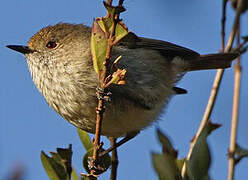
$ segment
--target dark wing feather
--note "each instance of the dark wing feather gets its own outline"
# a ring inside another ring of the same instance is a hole
[[[192,60],[197,58],[201,55],[196,52],[187,48],[182,47],[165,41],[158,40],[146,38],[138,37],[133,33],[130,33],[118,43],[122,46],[126,46],[129,48],[134,48],[132,49],[139,48],[144,48],[157,50],[164,56],[168,58],[169,57],[174,58],[172,57],[178,56],[182,57],[185,60]]]

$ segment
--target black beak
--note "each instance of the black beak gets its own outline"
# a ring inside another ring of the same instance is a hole
[[[26,54],[34,52],[34,50],[31,50],[28,46],[16,45],[7,45],[6,47],[18,52],[23,53],[21,54]]]

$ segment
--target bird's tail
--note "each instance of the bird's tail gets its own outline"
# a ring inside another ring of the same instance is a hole
[[[239,56],[239,53],[219,53],[217,54],[212,54],[204,55],[200,55],[198,59],[191,61],[190,62],[187,70],[190,71],[200,70],[215,69],[220,69],[218,68],[224,69],[230,67],[231,65],[232,60]]]

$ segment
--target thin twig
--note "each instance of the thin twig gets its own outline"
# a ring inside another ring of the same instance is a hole
[[[95,132],[94,147],[93,158],[94,160],[98,159],[98,152],[100,145],[100,138],[101,128],[103,116],[104,102],[103,98],[98,100],[98,105],[96,111],[97,116],[96,121],[96,128]]]
[[[245,47],[244,47],[248,41],[246,38],[242,43],[238,44],[237,47],[232,51],[236,52],[239,52],[240,54],[245,53],[243,51],[247,48]]]
[[[112,5],[112,0],[108,0],[107,3],[108,5]],[[108,11],[107,12],[107,17],[109,17],[109,15],[110,15]]]
[[[106,90],[107,78],[109,74],[108,65],[109,67],[111,52],[113,46],[113,42],[115,35],[115,30],[119,17],[118,12],[117,14],[117,19],[114,19],[113,23],[113,27],[112,30],[108,36],[108,41],[106,54],[105,59],[103,65],[103,69],[99,74],[99,78],[100,90],[96,93],[99,93],[98,102],[96,110],[96,121],[95,138],[94,142],[93,161],[96,165],[98,162],[99,154],[99,150],[102,144],[101,143],[100,137],[102,125],[104,110],[105,112],[105,102],[104,95],[106,92]],[[112,0],[108,0],[108,5],[112,5]],[[96,171],[92,170],[91,170],[91,174],[94,175]],[[120,2],[122,6],[122,4],[124,0],[120,0],[119,3],[120,5]],[[109,16],[108,12],[107,15],[108,16]]]
[[[226,18],[226,9],[227,1],[229,0],[223,0],[222,9],[222,13],[221,26],[221,30],[222,44],[222,50],[224,53],[225,45],[225,32]]]
[[[241,79],[241,73],[242,69],[240,61],[240,56],[236,61],[235,67],[234,70],[235,71],[234,78],[234,93],[233,102],[232,117],[231,126],[230,139],[230,143],[228,155],[228,180],[233,180],[234,176],[235,164],[235,160],[234,155],[236,150],[236,146],[237,128],[238,124],[239,108],[240,91]],[[237,32],[237,42],[238,46],[240,45],[240,23]]]
[[[119,0],[119,1],[118,5],[121,6],[123,5],[124,0]]]
[[[110,180],[116,180],[117,178],[117,171],[118,165],[119,161],[118,163],[118,158],[117,149],[115,149],[112,151],[111,162],[112,165],[111,172]],[[110,137],[109,138],[111,145],[111,147],[115,147],[116,145],[116,138]]]
[[[231,127],[230,140],[230,145],[228,155],[229,153],[228,160],[228,180],[232,180],[234,175],[234,171],[235,161],[234,156],[236,148],[236,144],[237,128],[238,120],[239,106],[240,88],[241,70],[240,62],[240,58],[238,58],[236,63],[235,66],[235,71],[234,90],[233,106],[232,115]]]
[[[112,0],[109,0],[107,1],[108,5],[112,5]]]
[[[193,148],[200,134],[210,118],[213,108],[215,104],[216,99],[219,89],[222,79],[224,73],[224,69],[218,69],[217,71],[213,85],[209,99],[201,123],[195,136],[195,137],[191,143],[191,145],[186,159],[189,160],[191,156]],[[239,21],[241,12],[239,8],[238,11],[237,11],[233,25],[233,27],[228,39],[227,45],[224,52],[230,52],[232,48],[233,43],[237,30],[238,24],[239,26]],[[185,176],[186,172],[186,160],[183,165],[182,171],[181,173],[183,178]],[[222,25],[222,27],[226,27],[224,26]],[[222,37],[223,38],[224,38],[223,34]],[[225,33],[225,30],[221,30],[224,31]],[[224,41],[223,39],[222,42]],[[223,0],[225,1],[227,0]]]
[[[99,156],[101,157],[117,148],[123,144],[134,138],[137,134],[138,133],[130,135],[129,135],[125,137],[115,144],[115,146],[112,146],[106,150],[100,153]]]

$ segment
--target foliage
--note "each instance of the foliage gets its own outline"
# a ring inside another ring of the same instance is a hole
[[[182,159],[178,159],[178,154],[172,145],[172,144],[168,138],[158,130],[157,132],[158,138],[162,146],[162,154],[152,153],[153,164],[154,168],[158,175],[160,180],[182,180],[209,179],[208,171],[210,166],[211,157],[207,141],[207,138],[213,130],[217,129],[220,125],[209,122],[204,128],[197,140],[190,158],[189,160],[185,160],[186,158]],[[184,163],[186,163],[186,176],[182,177],[181,173],[182,169]]]
[[[50,152],[51,156],[52,157],[50,157],[42,151],[41,154],[41,160],[44,168],[48,176],[51,180],[80,180],[81,178],[79,178],[76,172],[72,167],[72,161],[71,163],[72,155],[72,145],[69,145],[69,148],[57,148],[57,152]],[[86,151],[86,152],[83,158],[83,166],[87,173],[90,173],[89,166],[89,157],[91,157],[93,152],[93,144],[90,139],[89,135],[85,131],[78,129],[77,130],[78,134],[81,141]],[[99,174],[104,172],[105,171],[110,167],[111,161],[109,154],[106,154],[101,157],[100,156],[100,161],[99,165],[102,170]],[[89,179],[87,175],[82,177],[82,179],[86,180]],[[105,150],[101,149],[101,152]]]

